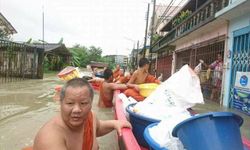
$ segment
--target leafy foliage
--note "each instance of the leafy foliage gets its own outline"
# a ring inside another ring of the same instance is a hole
[[[180,24],[181,23],[192,14],[192,11],[188,10],[184,11],[181,11],[181,12],[178,17],[177,17],[173,20],[172,25],[174,27]]]
[[[156,33],[157,34],[153,34],[152,41],[153,44],[161,39],[163,36],[160,36],[160,35]]]
[[[110,64],[110,67],[112,67],[114,66],[114,62],[112,65],[112,62],[108,59],[101,56],[102,54],[102,49],[99,47],[91,46],[88,48],[84,46],[79,46],[81,45],[77,44],[70,48],[69,49],[72,55],[72,63],[71,65],[78,67],[86,67],[92,61],[102,62]]]

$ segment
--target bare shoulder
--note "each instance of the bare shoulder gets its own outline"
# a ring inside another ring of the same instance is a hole
[[[35,138],[34,143],[33,149],[36,150],[40,150],[44,149],[48,150],[53,149],[57,150],[58,149],[66,149],[65,142],[65,133],[62,127],[58,124],[57,124],[55,119],[53,117],[53,119],[46,123],[38,132]]]
[[[131,75],[136,75],[134,76],[138,75],[138,70],[134,71],[135,72]]]
[[[138,75],[138,70],[136,70],[132,75],[129,81],[128,82],[128,83],[133,84],[134,84],[135,81]]]

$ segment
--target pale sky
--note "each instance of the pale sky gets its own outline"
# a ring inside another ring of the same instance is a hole
[[[44,17],[45,15],[44,29],[45,35],[44,40],[50,43],[58,43],[62,36],[67,47],[77,44],[88,47],[92,45],[103,49],[103,55],[117,54],[124,55],[129,54],[138,39],[143,44],[144,37],[145,33],[147,4],[151,2],[151,0],[0,0],[0,11],[14,27],[18,33],[13,36],[14,41],[27,41],[30,37],[34,40],[42,39],[42,19],[43,5],[44,7]],[[166,2],[171,0],[165,0]]]

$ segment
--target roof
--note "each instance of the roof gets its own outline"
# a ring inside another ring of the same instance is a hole
[[[45,51],[43,52],[48,53],[55,53],[63,55],[71,55],[71,54],[67,48],[66,48],[64,44],[52,43],[44,43],[46,44],[39,43],[36,43],[32,44],[32,45],[42,49],[44,48]]]
[[[1,12],[0,13],[0,28],[3,27],[3,30],[9,34],[14,34],[18,32],[15,30],[15,29],[7,19],[3,16]]]
[[[95,67],[108,67],[108,64],[101,62],[99,62],[91,61],[90,65],[92,68]]]
[[[138,53],[139,52],[141,55],[144,50],[144,48],[140,49],[139,49]],[[145,50],[149,49],[151,47],[147,45],[145,48]]]

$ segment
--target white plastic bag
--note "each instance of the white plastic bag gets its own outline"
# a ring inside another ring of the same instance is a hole
[[[168,79],[158,86],[156,90],[151,93],[144,101],[144,102],[149,103],[159,103],[163,105],[165,105],[169,107],[179,107],[185,109],[192,107],[197,103],[204,103],[203,96],[201,91],[200,82],[199,78],[188,65],[184,65],[179,71],[174,74]]]
[[[202,67],[202,63],[200,63],[194,68],[194,72],[197,74],[200,74]]]
[[[136,103],[138,102],[131,97],[127,98],[125,94],[124,93],[120,93],[119,95],[118,93],[118,97],[122,100],[123,110],[124,113],[127,119],[129,119],[129,115],[126,110],[126,108],[129,104]]]

